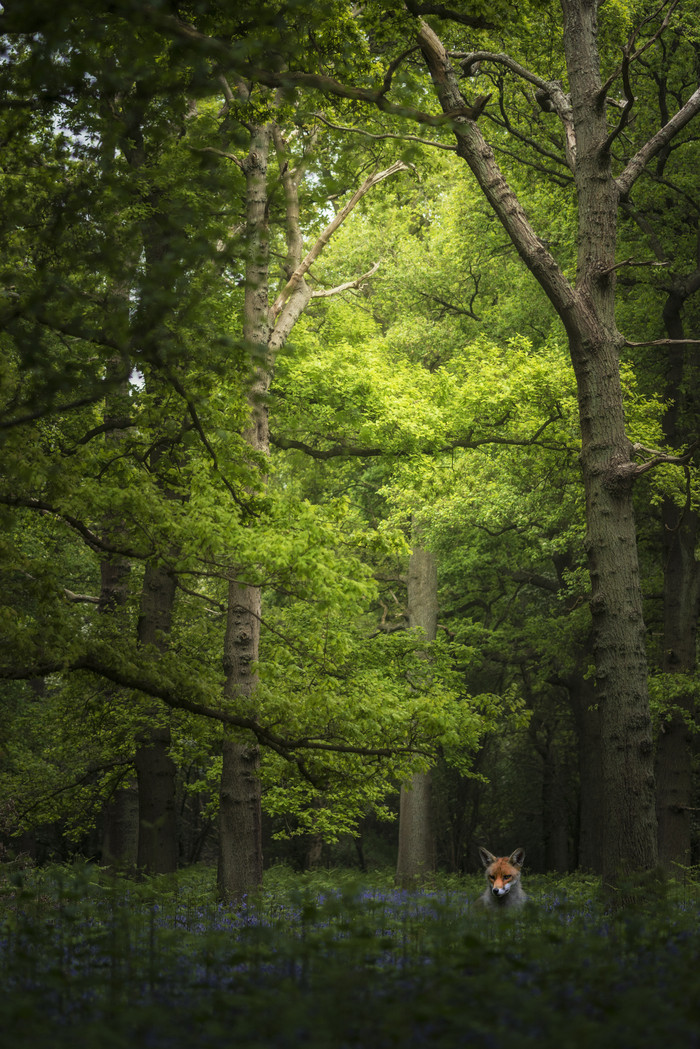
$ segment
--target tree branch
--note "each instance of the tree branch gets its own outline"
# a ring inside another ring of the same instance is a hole
[[[335,216],[318,237],[314,245],[298,265],[286,284],[277,297],[270,311],[273,321],[278,318],[286,302],[301,282],[312,265],[319,256],[335,232],[345,220],[365,194],[376,185],[397,172],[410,170],[403,161],[397,161],[388,168],[370,175],[355,192],[347,203]]]
[[[149,556],[149,551],[118,547],[109,543],[90,529],[80,520],[52,505],[36,498],[20,497],[13,497],[0,494],[0,504],[17,508],[32,510],[44,514],[49,514],[63,521],[76,531],[95,552],[107,553],[129,558],[143,559]]]
[[[399,449],[389,453],[383,447],[360,446],[339,442],[327,449],[320,449],[298,440],[270,434],[270,443],[283,450],[299,450],[317,460],[328,460],[345,456],[367,458],[388,455],[398,458],[412,453],[414,449]],[[488,445],[514,446],[519,447],[540,444],[539,438],[548,427],[563,417],[561,410],[557,405],[557,413],[545,420],[531,436],[523,438],[488,436],[474,438],[472,430],[466,437],[455,438],[449,444],[436,448],[427,444],[420,449],[423,454],[447,454],[459,448],[473,449]],[[561,445],[541,445],[558,451],[562,449]],[[506,419],[497,421],[496,426],[501,426]]]
[[[50,674],[83,671],[93,673],[125,688],[135,690],[162,701],[167,706],[250,732],[262,746],[268,747],[290,762],[299,765],[300,758],[293,752],[300,750],[333,752],[370,757],[391,757],[398,754],[418,754],[432,756],[430,752],[410,745],[380,747],[362,746],[344,742],[322,741],[316,738],[287,739],[252,718],[235,714],[228,710],[212,706],[197,696],[197,686],[193,683],[188,684],[195,698],[184,696],[182,683],[178,682],[171,684],[159,677],[157,681],[150,678],[143,668],[132,666],[116,667],[96,653],[87,653],[69,661],[53,660],[40,662],[28,667],[14,668],[0,668],[0,680],[28,680],[45,677]]]
[[[640,176],[651,159],[655,156],[700,112],[700,88],[698,88],[683,106],[637,153],[630,161],[615,181],[622,200],[626,200],[636,180]]]
[[[649,346],[673,346],[696,345],[700,345],[700,339],[671,339],[667,338],[654,340],[635,342],[628,340],[624,340],[624,345],[631,348],[637,348]]]
[[[341,285],[331,289],[319,290],[313,290],[311,298],[329,297],[352,289],[359,288],[363,282],[376,273],[380,266],[380,262],[376,262],[367,272],[353,281],[349,281]]]
[[[414,135],[407,135],[387,132],[383,133],[372,133],[360,128],[337,124],[330,121],[320,113],[316,113],[314,116],[331,129],[358,134],[364,137],[375,140],[396,139],[403,141],[412,141],[429,146],[447,151],[455,152],[456,148],[453,144],[444,143]]]
[[[601,87],[598,98],[602,101],[619,74],[625,74],[625,65],[629,70],[629,65],[636,60],[658,39],[668,26],[674,9],[678,6],[679,0],[672,0],[668,11],[657,31],[653,34],[645,44],[633,52],[632,49],[642,28],[655,18],[667,4],[668,0],[663,0],[658,8],[643,20],[633,31],[623,49],[623,61],[617,69],[611,74],[606,82]],[[631,94],[626,96],[631,99]]]
[[[457,58],[465,73],[476,64],[483,62],[489,62],[506,68],[522,79],[536,87],[535,97],[538,104],[545,112],[555,112],[564,127],[565,141],[566,163],[571,170],[575,170],[576,145],[572,110],[569,97],[563,90],[561,83],[557,81],[548,81],[524,67],[507,54],[481,51],[467,53],[451,52],[450,55]],[[540,152],[544,152],[540,147],[535,146]]]
[[[417,16],[430,15],[478,29],[496,29],[496,24],[481,16],[477,16],[461,13],[442,4],[434,3],[419,3],[414,0],[406,0],[406,7],[413,14]]]

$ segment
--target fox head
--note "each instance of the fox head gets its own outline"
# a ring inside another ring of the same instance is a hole
[[[519,880],[520,876],[520,870],[524,861],[525,853],[523,848],[518,848],[508,857],[496,857],[485,848],[480,847],[479,852],[493,896],[497,898],[504,897]]]

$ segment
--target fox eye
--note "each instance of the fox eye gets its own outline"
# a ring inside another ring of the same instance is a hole
[[[503,880],[507,882],[513,879],[511,875],[504,875],[503,878]]]
[[[494,882],[495,880],[495,876],[490,874],[489,873],[488,877],[491,882]]]

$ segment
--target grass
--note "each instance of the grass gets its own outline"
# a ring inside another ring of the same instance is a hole
[[[216,905],[211,871],[186,871],[176,879],[114,880],[90,865],[0,874],[0,1030],[12,1033],[10,1045],[53,1049],[98,1045],[103,1049],[234,1047],[238,1049],[390,1049],[450,1049],[457,1046],[497,1049],[517,1038],[519,1046],[541,1049],[655,1047],[672,1040],[688,1049],[700,1045],[700,997],[697,986],[700,957],[700,889],[692,877],[672,886],[664,904],[608,918],[600,905],[594,879],[527,877],[527,889],[536,902],[521,918],[492,921],[470,913],[470,904],[482,888],[482,878],[441,878],[419,892],[397,892],[387,872],[359,879],[343,871],[300,876],[280,867],[267,872],[263,892],[237,909]]]

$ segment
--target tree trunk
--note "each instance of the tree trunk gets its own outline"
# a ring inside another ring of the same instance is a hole
[[[432,807],[432,780],[431,771],[414,773],[409,784],[402,785],[400,794],[399,837],[396,879],[399,885],[407,888],[418,883],[435,869],[435,837]],[[408,598],[409,628],[420,629],[428,641],[435,641],[437,630],[438,603],[437,598],[437,567],[434,554],[415,544],[410,557],[408,575]]]
[[[253,453],[269,456],[269,427],[267,397],[271,377],[269,305],[269,250],[267,168],[273,125],[252,127],[250,148],[244,166],[246,178],[246,239],[247,251],[244,305],[244,338],[252,363],[252,373],[248,396],[250,420],[244,436]],[[258,775],[259,755],[258,744],[225,727],[220,793],[218,889],[221,899],[235,902],[262,883],[261,787]],[[239,711],[255,717],[256,664],[258,660],[261,610],[261,588],[234,579],[229,583],[227,622],[224,646],[225,697]],[[243,577],[249,572],[248,566],[241,566],[240,572]]]
[[[576,140],[576,181],[579,215],[579,246],[577,268],[577,309],[564,318],[577,382],[582,444],[581,460],[586,502],[586,543],[590,579],[597,700],[601,715],[603,788],[604,792],[603,879],[612,886],[628,870],[649,870],[657,864],[652,739],[641,587],[632,496],[634,473],[631,444],[626,434],[618,352],[622,341],[615,326],[615,254],[619,192],[612,177],[605,106],[600,103],[601,80],[597,47],[597,5],[590,0],[563,0],[564,31]]]
[[[132,776],[127,785],[119,787],[104,807],[102,819],[102,837],[101,860],[102,865],[112,867],[121,871],[135,870],[138,860],[139,822],[139,802],[136,782]]]
[[[103,864],[122,870],[131,870],[136,867],[138,842],[138,793],[135,779],[131,773],[124,783],[117,787],[102,813],[102,835],[101,860]],[[124,627],[123,613],[128,599],[131,562],[122,556],[112,555],[100,561],[100,591],[98,609],[101,616],[101,627],[106,627],[109,634],[118,634]],[[106,429],[104,440],[107,446],[117,449],[124,438],[124,431],[119,427],[111,428],[113,423],[125,415],[129,401],[127,384],[123,383],[107,396],[103,416]],[[103,533],[107,540],[118,540],[123,532],[122,524],[109,514],[104,522]],[[113,380],[123,371],[123,360],[119,357],[107,361],[106,370],[108,380]],[[104,684],[103,688],[107,704],[117,687]],[[124,289],[123,301],[128,304],[128,294]]]
[[[669,675],[693,675],[696,667],[697,623],[700,612],[700,566],[696,558],[699,523],[698,513],[690,503],[680,511],[671,497],[665,496],[662,506],[662,541],[664,572],[664,645],[662,670]],[[668,872],[690,863],[691,838],[692,772],[691,734],[688,722],[695,715],[695,699],[689,686],[683,693],[673,688],[674,711],[669,719],[662,721],[656,748],[658,843],[660,864]],[[690,278],[676,282],[665,303],[663,317],[667,335],[679,343],[668,350],[665,394],[668,407],[663,420],[664,437],[671,452],[696,434],[697,424],[695,404],[698,370],[691,362],[696,349],[683,344],[684,332],[682,309],[686,300],[700,286],[700,270]]]
[[[263,870],[262,849],[261,786],[259,776],[259,751],[257,745],[241,736],[235,729],[224,727],[222,775],[220,791],[218,884],[219,895],[224,901],[237,902],[261,884]],[[229,589],[228,611],[224,657],[224,666],[226,677],[225,698],[235,705],[236,712],[255,716],[255,690],[260,628],[260,589],[231,582]]]
[[[139,799],[139,825],[138,868],[150,874],[175,872],[178,865],[178,834],[176,796],[176,766],[170,755],[171,735],[169,723],[159,720],[168,715],[156,707],[152,712],[153,723],[140,733],[135,758]],[[140,614],[137,631],[139,644],[154,646],[160,651],[164,650],[171,627],[176,587],[176,576],[160,565],[148,564],[145,569]]]
[[[593,682],[584,677],[583,673],[574,672],[567,680],[569,699],[577,726],[579,777],[579,802],[577,864],[581,869],[601,874],[603,867],[603,826],[604,796],[602,778],[602,766],[601,723],[600,712],[596,705],[596,691]]]
[[[565,872],[569,867],[568,856],[569,830],[563,767],[560,759],[559,750],[555,732],[545,725],[545,738],[539,750],[542,758],[542,830],[545,870]]]
[[[663,671],[672,678],[677,675],[693,676],[696,666],[697,621],[700,608],[700,574],[695,556],[698,528],[698,515],[692,508],[680,512],[671,499],[666,497],[662,507],[664,562],[664,640]],[[657,805],[659,860],[665,870],[672,873],[677,865],[686,866],[690,863],[691,833],[690,811],[692,804],[692,761],[690,720],[695,715],[695,698],[690,683],[684,691],[673,690],[672,702],[675,709],[668,720],[662,720],[656,745]]]

